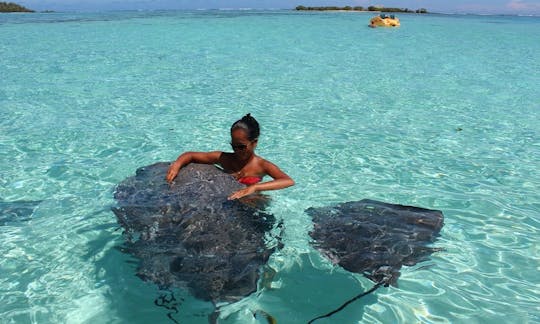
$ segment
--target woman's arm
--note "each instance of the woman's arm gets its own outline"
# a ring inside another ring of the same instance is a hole
[[[258,191],[275,190],[283,189],[294,185],[295,184],[294,180],[285,173],[279,169],[276,165],[270,162],[265,160],[263,163],[263,168],[266,174],[272,177],[274,179],[267,182],[254,184],[238,191],[237,191],[227,198],[231,200],[240,198],[251,194]]]
[[[213,164],[219,163],[222,152],[218,151],[212,152],[186,152],[182,154],[170,165],[166,178],[167,182],[171,182],[177,175],[180,169],[190,163]]]

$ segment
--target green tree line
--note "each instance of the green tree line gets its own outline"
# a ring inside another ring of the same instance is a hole
[[[343,10],[346,11],[369,11],[388,12],[392,12],[415,13],[427,13],[427,10],[424,8],[413,10],[406,8],[399,8],[381,7],[371,6],[367,7],[357,6],[352,7],[352,6],[339,7],[335,6],[313,7],[308,7],[300,5],[296,7],[296,10],[315,11]]]
[[[23,6],[19,5],[15,3],[9,2],[0,2],[0,12],[35,12]]]

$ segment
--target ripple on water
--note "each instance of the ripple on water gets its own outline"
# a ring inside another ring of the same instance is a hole
[[[268,288],[224,309],[223,322],[251,323],[250,310],[263,309],[276,317],[280,323],[302,323],[370,287],[371,282],[332,266],[310,247],[308,233],[313,225],[304,209],[366,198],[443,210],[446,223],[435,246],[444,248],[424,264],[403,270],[399,288],[384,288],[332,318],[337,322],[360,321],[373,323],[414,322],[540,322],[538,304],[540,201],[540,108],[538,62],[538,18],[425,15],[404,17],[400,30],[373,30],[364,26],[370,14],[271,12],[174,12],[66,13],[0,16],[4,70],[0,86],[0,200],[42,201],[29,220],[0,226],[0,317],[9,322],[116,322],[145,323],[165,320],[166,312],[153,304],[160,291],[134,276],[136,262],[118,250],[122,240],[110,211],[114,186],[141,166],[174,159],[181,151],[229,150],[229,124],[250,111],[262,125],[257,151],[289,173],[298,182],[295,187],[273,193],[272,213],[284,221],[283,248],[271,258],[270,265],[278,272]],[[212,307],[177,291],[183,321],[205,323]]]

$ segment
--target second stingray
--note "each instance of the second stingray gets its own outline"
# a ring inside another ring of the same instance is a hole
[[[313,218],[314,228],[310,233],[312,244],[325,256],[334,263],[351,272],[362,274],[376,282],[384,281],[385,285],[397,285],[397,280],[400,275],[400,270],[403,265],[411,266],[427,259],[433,253],[441,249],[430,246],[436,239],[443,225],[444,220],[442,211],[392,204],[365,199],[364,200],[344,203],[329,207],[310,208],[305,211]]]

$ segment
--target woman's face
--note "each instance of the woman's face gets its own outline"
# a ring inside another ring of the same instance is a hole
[[[236,128],[231,133],[231,146],[236,156],[242,160],[249,159],[254,153],[255,148],[257,144],[257,140],[250,141],[247,133],[244,129]]]

